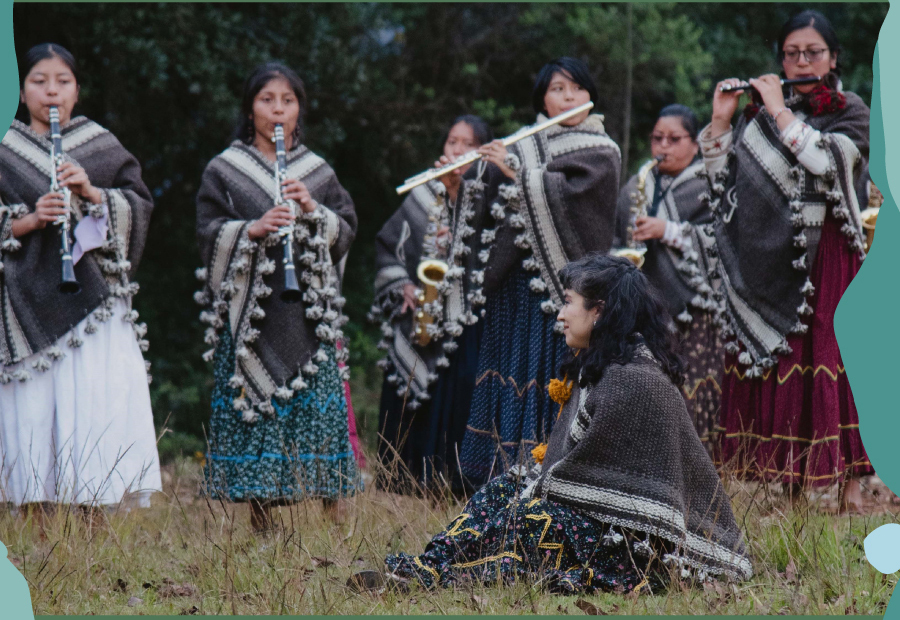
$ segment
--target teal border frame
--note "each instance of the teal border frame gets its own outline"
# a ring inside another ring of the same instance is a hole
[[[896,398],[891,389],[897,382],[896,371],[900,366],[892,352],[900,352],[900,322],[897,317],[900,306],[900,288],[895,284],[900,263],[900,244],[896,243],[900,221],[892,184],[900,188],[900,114],[884,115],[885,102],[896,102],[900,97],[900,85],[888,59],[900,57],[900,35],[900,25],[900,20],[894,11],[890,9],[881,30],[874,58],[874,81],[872,101],[870,166],[873,180],[885,196],[885,207],[881,210],[875,243],[865,263],[840,302],[835,319],[835,330],[860,417],[860,431],[870,459],[882,480],[892,489],[900,491],[900,462],[895,461],[896,439],[900,434],[900,415],[896,415]],[[0,127],[11,121],[16,111],[18,95],[18,74],[15,55],[12,16],[13,0],[0,0],[0,120]],[[0,600],[6,605],[20,587],[4,577],[5,571],[0,569]],[[900,620],[900,603],[891,600],[884,618]],[[43,616],[49,618],[87,618],[87,616]],[[120,616],[92,616],[96,618],[116,618]],[[144,616],[161,619],[168,616]]]

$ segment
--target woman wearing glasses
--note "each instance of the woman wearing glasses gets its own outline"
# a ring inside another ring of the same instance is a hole
[[[645,261],[642,268],[648,279],[660,292],[680,332],[683,350],[688,366],[682,391],[699,436],[712,454],[714,430],[720,399],[721,348],[711,312],[715,306],[709,295],[711,291],[707,276],[709,266],[703,260],[706,255],[702,250],[711,243],[703,229],[713,218],[700,196],[708,189],[706,181],[697,175],[704,170],[697,140],[699,128],[696,116],[688,106],[673,104],[662,109],[650,138],[652,156],[661,161],[640,184],[640,174],[634,175],[619,193],[616,223],[616,247],[627,244],[629,234],[628,227],[632,226],[631,239],[646,246]],[[647,213],[637,218],[632,225],[632,207],[643,198]]]
[[[779,39],[779,57],[785,78],[822,76],[818,83],[782,89],[777,75],[767,75],[749,81],[758,96],[745,108],[734,129],[729,125],[738,105],[739,93],[722,93],[720,88],[737,80],[724,80],[714,94],[712,123],[701,134],[701,147],[711,181],[711,199],[723,304],[721,319],[727,353],[722,401],[723,455],[744,476],[781,481],[793,498],[804,488],[841,482],[841,504],[844,509],[861,510],[862,503],[858,477],[874,472],[860,440],[857,412],[835,339],[833,317],[838,301],[859,268],[865,253],[858,207],[868,179],[869,110],[857,94],[842,91],[840,80],[840,46],[830,22],[817,11],[805,11],[784,24]]]

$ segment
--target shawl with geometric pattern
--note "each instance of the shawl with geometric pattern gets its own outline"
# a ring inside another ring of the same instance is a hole
[[[295,266],[303,296],[302,302],[287,304],[279,299],[285,285],[282,238],[275,232],[260,240],[250,240],[248,231],[252,224],[274,206],[274,164],[255,148],[238,141],[212,160],[204,172],[197,200],[197,233],[204,265],[196,274],[205,286],[194,298],[208,309],[201,313],[201,320],[208,324],[205,341],[215,347],[221,330],[229,329],[235,346],[235,368],[229,384],[243,392],[232,404],[246,422],[256,421],[258,414],[274,415],[272,397],[287,400],[308,386],[304,378],[318,373],[318,364],[329,359],[319,343],[331,346],[344,335],[341,329],[347,318],[341,313],[344,303],[335,266],[347,252],[356,232],[357,220],[351,198],[338,181],[331,167],[321,158],[301,144],[287,152],[286,177],[302,180],[317,203],[315,210],[306,214],[295,204],[294,249]],[[346,347],[336,352],[340,362],[347,359]],[[215,348],[206,352],[203,357],[211,362]]]
[[[655,553],[650,535],[668,541],[674,548],[662,558],[664,563],[680,566],[682,578],[694,577],[701,582],[712,576],[724,575],[736,580],[750,579],[753,570],[728,497],[714,466],[696,432],[680,392],[645,346],[640,346],[632,362],[608,365],[598,383],[580,388],[576,382],[550,437],[543,462],[529,474],[523,497],[540,497],[567,506],[610,526],[601,542],[605,545],[628,544],[620,529],[644,534],[630,551],[640,556]]]
[[[749,122],[742,116],[734,130],[734,142],[725,167],[710,182],[709,207],[715,218],[708,230],[714,235],[721,289],[715,294],[721,301],[718,318],[724,339],[737,338],[725,346],[731,353],[739,353],[738,340],[743,347],[739,360],[755,378],[774,365],[778,354],[789,354],[788,334],[806,333],[815,303],[815,290],[808,277],[814,262],[827,209],[838,221],[850,247],[863,259],[865,255],[858,192],[862,180],[866,180],[869,139],[869,109],[859,96],[847,91],[844,109],[816,116],[808,115],[805,99],[799,96],[789,97],[786,103],[796,116],[821,133],[821,140],[813,147],[822,151],[830,162],[824,175],[812,175],[781,141],[781,133],[773,117],[763,109]]]
[[[66,352],[53,344],[89,316],[84,332],[91,334],[97,331],[96,323],[110,320],[116,297],[127,301],[129,312],[122,319],[131,323],[142,349],[146,350],[146,325],[136,323],[137,312],[130,309],[131,299],[138,287],[131,279],[137,268],[143,251],[153,205],[149,191],[143,182],[139,163],[108,130],[84,117],[75,117],[61,129],[64,158],[85,169],[92,185],[101,191],[108,215],[108,237],[101,247],[85,253],[73,268],[82,291],[75,295],[64,295],[57,290],[61,275],[60,227],[52,224],[16,239],[11,235],[14,220],[34,211],[37,200],[50,190],[50,143],[49,135],[39,135],[22,122],[14,121],[0,144],[0,383],[28,380],[33,372],[44,372]],[[104,205],[94,205],[73,194],[70,230],[84,217],[102,217]],[[11,366],[38,352],[43,353],[28,368]],[[66,344],[69,348],[80,346],[83,342],[73,333]]]

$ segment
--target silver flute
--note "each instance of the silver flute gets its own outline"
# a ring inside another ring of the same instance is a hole
[[[428,170],[405,180],[404,184],[396,188],[397,195],[402,195],[418,186],[445,175],[459,168],[470,164],[482,158],[482,154],[472,151],[459,158],[454,162],[439,168]],[[502,144],[507,147],[527,137],[580,114],[593,108],[593,102],[588,102],[541,123],[524,129],[503,139]]]

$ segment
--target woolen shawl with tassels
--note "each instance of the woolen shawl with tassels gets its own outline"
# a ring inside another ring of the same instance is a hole
[[[659,538],[674,544],[674,550],[663,558],[664,563],[680,566],[683,576],[690,574],[702,581],[709,576],[725,575],[738,581],[752,577],[752,567],[726,493],[713,464],[698,437],[679,391],[647,348],[640,344],[631,363],[609,365],[598,382],[583,387],[575,386],[553,430],[542,465],[536,467],[523,494],[528,497],[539,497],[568,506],[601,522]],[[635,542],[635,553],[651,553],[649,541]],[[622,544],[625,539],[611,528],[608,543]]]
[[[142,180],[140,164],[108,130],[84,117],[75,117],[61,131],[65,160],[83,167],[93,186],[101,191],[108,213],[108,238],[103,246],[84,254],[73,269],[82,291],[75,295],[64,295],[57,290],[61,277],[60,227],[50,225],[17,238],[12,237],[12,221],[34,211],[39,198],[50,191],[50,135],[40,135],[21,122],[15,120],[0,144],[0,383],[12,379],[4,368],[38,352],[44,353],[29,369],[18,368],[13,378],[24,381],[35,371],[47,371],[53,361],[66,354],[53,344],[88,316],[91,323],[84,328],[88,335],[97,329],[91,322],[109,321],[116,296],[129,303],[138,286],[130,280],[137,268],[143,251],[153,205],[149,192]],[[104,207],[86,202],[73,193],[71,229],[84,217],[102,217]],[[135,323],[137,313],[131,310],[123,319],[132,323],[142,349],[146,351],[146,325]],[[81,340],[73,335],[68,342],[69,347],[80,346]]]
[[[376,237],[376,257],[375,302],[372,308],[372,320],[382,318],[381,327],[384,339],[381,346],[386,349],[387,357],[378,364],[388,373],[389,384],[396,385],[399,393],[408,396],[408,408],[417,409],[421,401],[430,399],[428,391],[430,384],[437,380],[436,363],[443,351],[437,339],[422,347],[412,341],[414,310],[399,314],[404,302],[403,289],[408,283],[420,288],[417,271],[420,262],[427,254],[424,245],[429,226],[436,230],[441,224],[441,217],[447,207],[444,186],[436,180],[416,187],[410,192],[399,208],[383,226]]]
[[[845,108],[813,116],[806,97],[790,96],[786,103],[795,115],[823,135],[816,147],[825,151],[830,165],[823,175],[811,175],[782,142],[779,128],[772,116],[762,109],[749,122],[743,116],[735,127],[733,147],[725,167],[712,179],[709,206],[715,218],[709,230],[715,237],[721,290],[717,295],[724,302],[719,317],[725,339],[736,337],[742,345],[741,363],[752,365],[749,376],[758,376],[776,363],[775,355],[788,353],[787,335],[806,332],[815,304],[815,291],[808,276],[814,262],[826,209],[837,219],[850,247],[864,258],[864,241],[860,218],[859,196],[866,183],[869,145],[869,109],[859,96],[847,91]],[[736,342],[725,347],[737,354]]]
[[[658,210],[655,217],[678,224],[682,235],[689,240],[690,246],[678,250],[655,239],[646,241],[647,250],[644,263],[641,269],[660,292],[672,317],[687,328],[693,321],[692,311],[709,312],[717,307],[710,295],[712,291],[709,281],[710,257],[704,250],[714,242],[706,233],[705,225],[712,221],[712,215],[700,197],[708,191],[703,160],[698,160],[689,165],[668,184],[658,197]],[[638,176],[633,175],[619,193],[616,218],[616,247],[625,247],[626,229],[630,222],[634,194],[637,190]],[[652,206],[661,180],[657,173],[646,177],[644,193],[648,205]]]
[[[229,328],[236,348],[235,370],[229,384],[245,393],[232,404],[246,422],[254,421],[259,413],[270,415],[275,411],[270,401],[273,396],[286,400],[307,387],[304,379],[318,372],[317,364],[328,359],[320,344],[331,345],[342,336],[344,299],[340,295],[335,266],[347,252],[356,232],[357,220],[351,198],[338,181],[331,167],[320,157],[301,144],[286,154],[287,177],[302,180],[318,205],[312,213],[306,214],[295,204],[294,259],[304,301],[288,305],[280,299],[285,283],[282,238],[276,232],[258,241],[249,239],[248,229],[274,205],[274,164],[253,147],[237,141],[211,161],[204,173],[197,200],[197,234],[205,267],[197,273],[206,286],[194,297],[209,308],[200,315],[207,324],[206,341],[215,347],[219,330]],[[340,362],[346,359],[346,348],[336,352]],[[214,348],[203,355],[211,361]]]
[[[452,353],[457,347],[455,340],[467,325],[474,325],[482,315],[487,296],[498,290],[518,266],[534,274],[529,283],[532,290],[548,297],[540,306],[548,315],[557,313],[562,304],[563,288],[558,277],[559,270],[568,263],[594,251],[607,252],[612,247],[621,158],[618,146],[605,132],[602,115],[593,114],[580,124],[570,127],[556,125],[509,146],[508,164],[517,172],[514,180],[508,179],[495,165],[475,165],[464,177],[451,226],[450,270],[440,288],[444,297],[430,312],[435,321],[429,331],[440,339],[445,353]],[[445,354],[436,361],[438,369],[450,365]],[[545,115],[538,115],[537,122],[546,120]]]

